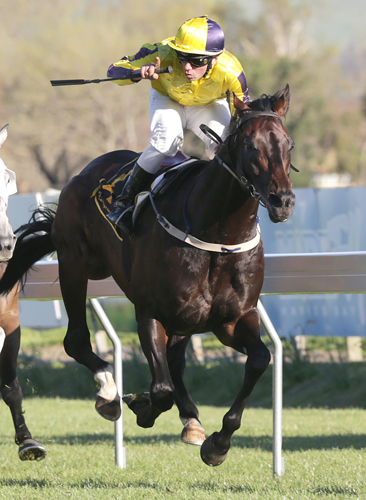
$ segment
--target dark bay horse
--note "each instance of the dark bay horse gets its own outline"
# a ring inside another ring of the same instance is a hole
[[[100,213],[92,196],[101,179],[116,168],[134,161],[137,153],[129,151],[116,151],[97,158],[67,184],[61,194],[55,216],[44,211],[40,220],[35,213],[31,221],[19,229],[17,246],[0,285],[0,293],[7,292],[38,259],[57,249],[61,290],[69,319],[68,329],[64,341],[65,351],[77,361],[90,369],[101,386],[95,407],[106,419],[115,420],[120,416],[120,403],[110,365],[93,353],[86,318],[85,305],[88,279],[99,280],[111,275],[135,306],[140,342],[150,368],[152,379],[149,396],[130,396],[124,399],[136,415],[138,426],[151,427],[158,416],[177,404],[183,425],[182,441],[201,445],[201,457],[207,465],[219,465],[225,460],[233,433],[240,427],[242,414],[253,388],[269,364],[270,354],[260,337],[260,318],[256,307],[264,277],[264,251],[257,224],[257,213],[259,202],[266,207],[270,218],[274,223],[286,221],[292,215],[295,200],[289,176],[291,167],[290,152],[294,144],[281,120],[289,109],[290,91],[287,87],[272,96],[263,96],[247,105],[234,97],[236,112],[227,138],[219,147],[214,160],[198,163],[199,167],[169,186],[164,193],[144,204],[136,220],[130,243],[131,262],[130,273],[123,263],[124,244],[117,238],[113,227]],[[186,348],[192,333],[213,332],[223,344],[247,355],[243,384],[232,406],[223,419],[222,429],[206,439],[197,408],[191,399],[183,382]],[[176,234],[183,234],[183,241],[169,233],[176,230]]]
[[[22,408],[22,391],[17,378],[17,361],[20,345],[19,300],[19,284],[15,283],[9,294],[0,297],[0,391],[3,399],[10,409],[15,429],[15,441],[19,448],[18,454],[21,460],[40,460],[46,456],[46,449],[32,438],[31,434],[26,425]],[[16,239],[6,213],[8,205],[8,197],[17,191],[15,174],[7,168],[0,157],[0,279],[3,275],[7,266],[6,261],[12,257]],[[0,148],[7,137],[7,125],[0,130]]]

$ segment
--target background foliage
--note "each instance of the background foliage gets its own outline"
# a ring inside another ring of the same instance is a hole
[[[48,187],[61,188],[73,174],[78,172],[94,157],[115,149],[144,150],[149,139],[148,103],[149,83],[145,82],[123,88],[111,83],[73,87],[50,87],[50,79],[79,78],[103,78],[109,65],[124,55],[134,54],[143,43],[159,41],[175,34],[179,26],[186,18],[206,14],[218,21],[226,31],[226,47],[241,60],[247,76],[251,97],[256,98],[264,93],[272,94],[289,83],[292,90],[292,102],[286,125],[295,140],[294,162],[301,171],[299,175],[293,176],[295,187],[311,184],[314,173],[349,172],[354,183],[363,183],[366,178],[364,107],[359,71],[348,71],[349,59],[344,60],[336,45],[323,44],[314,40],[310,29],[314,14],[311,1],[263,0],[257,16],[249,15],[248,4],[227,0],[219,2],[214,0],[185,1],[183,15],[181,4],[159,0],[147,5],[145,0],[137,0],[131,3],[114,0],[12,0],[2,12],[0,19],[1,42],[0,47],[0,92],[1,124],[10,123],[9,138],[2,152],[3,160],[18,173],[19,190],[23,192],[44,190]],[[183,150],[188,153],[204,155],[200,142],[188,134]]]

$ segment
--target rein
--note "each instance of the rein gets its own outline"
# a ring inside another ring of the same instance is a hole
[[[181,241],[199,249],[218,253],[229,254],[246,252],[256,247],[260,241],[261,236],[260,233],[259,220],[257,217],[256,226],[257,235],[250,240],[240,244],[234,245],[227,245],[205,242],[195,237],[188,233],[188,230],[185,232],[178,229],[163,216],[158,211],[156,205],[153,199],[152,190],[149,193],[150,201],[157,217],[159,224],[170,234]]]
[[[205,242],[189,234],[189,230],[185,214],[184,215],[186,226],[186,232],[182,231],[177,228],[158,212],[156,205],[153,199],[153,189],[151,189],[149,195],[150,201],[160,224],[167,232],[176,238],[190,245],[203,250],[227,254],[234,253],[239,253],[248,251],[256,247],[260,241],[260,229],[257,217],[256,228],[257,234],[250,240],[241,244],[235,245],[224,245]],[[261,199],[261,196],[254,186],[244,175],[238,176],[225,162],[217,152],[215,158],[221,166],[225,168],[240,184],[244,188],[248,189],[251,196],[259,202],[262,206],[266,206]],[[245,122],[257,116],[269,116],[277,118],[282,122],[280,116],[273,112],[261,111],[250,111],[241,117],[235,127],[235,131],[227,137],[233,137],[236,142],[239,127]],[[215,142],[220,145],[224,144],[221,138],[211,129],[206,125],[202,124],[200,128],[204,134],[211,138]],[[226,151],[229,153],[234,149]],[[295,171],[297,169],[291,165]]]
[[[264,207],[265,205],[261,198],[260,194],[252,183],[248,179],[245,175],[238,176],[227,164],[220,156],[217,151],[215,157],[219,164],[227,170],[239,183],[242,187],[249,190],[250,195]],[[277,113],[266,111],[254,111],[256,110],[248,112],[241,117],[235,127],[235,130],[228,137],[233,137],[236,142],[238,131],[242,124],[247,121],[258,116],[269,116],[277,118],[282,122],[281,118]],[[203,124],[200,127],[201,131],[219,145],[223,145],[224,143],[220,137],[211,129],[207,125]],[[291,164],[290,166],[294,171],[299,172],[299,170]],[[226,151],[230,153],[234,148],[231,150]]]
[[[227,170],[239,183],[243,188],[248,189],[251,196],[256,200],[264,207],[265,205],[261,198],[260,194],[255,187],[244,174],[239,177],[227,164],[221,157],[217,151],[215,157],[219,164]],[[258,116],[269,116],[274,117],[278,119],[282,122],[280,116],[273,112],[267,111],[249,111],[241,117],[235,127],[234,131],[228,137],[233,137],[235,142],[236,141],[239,129],[243,123],[249,120]],[[220,145],[223,145],[224,143],[220,137],[206,125],[201,125],[200,129],[215,142]],[[231,149],[226,152],[230,153]]]
[[[194,187],[195,182],[188,193],[184,207],[184,217],[186,228],[186,232],[182,231],[176,227],[163,216],[159,213],[153,198],[155,193],[154,191],[154,187],[159,185],[160,180],[165,176],[163,174],[155,179],[148,195],[153,209],[160,225],[170,234],[176,238],[198,249],[224,254],[241,253],[251,250],[257,246],[261,239],[259,223],[259,219],[257,216],[256,225],[256,235],[250,240],[240,244],[232,245],[228,245],[205,242],[189,234],[189,226],[186,215],[186,205],[190,194]]]

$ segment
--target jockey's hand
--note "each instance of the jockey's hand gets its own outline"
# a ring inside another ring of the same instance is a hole
[[[156,60],[155,64],[149,64],[145,65],[140,68],[141,74],[141,78],[143,79],[156,80],[159,78],[159,75],[155,73],[156,69],[160,68],[160,58],[156,56]]]

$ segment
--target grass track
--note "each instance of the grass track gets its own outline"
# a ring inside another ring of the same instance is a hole
[[[92,401],[30,398],[25,401],[26,418],[35,438],[47,447],[48,455],[44,461],[37,463],[21,462],[17,456],[17,448],[13,441],[13,429],[8,408],[2,402],[0,408],[1,427],[0,436],[0,500],[123,499],[139,500],[172,499],[177,500],[230,499],[366,499],[366,411],[358,409],[331,410],[321,409],[286,409],[283,414],[285,475],[275,480],[272,476],[272,411],[267,409],[248,409],[245,414],[242,427],[236,434],[226,462],[218,468],[209,468],[200,460],[198,447],[184,445],[178,441],[181,428],[176,408],[161,416],[152,429],[145,430],[136,427],[133,414],[126,408],[124,412],[125,442],[127,453],[127,469],[119,470],[114,463],[114,426],[97,415]],[[201,418],[208,435],[219,428],[225,408],[201,407]]]

